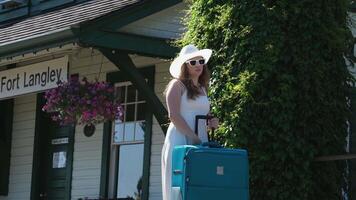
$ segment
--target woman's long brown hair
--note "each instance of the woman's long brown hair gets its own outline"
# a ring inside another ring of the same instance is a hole
[[[186,63],[184,63],[181,68],[181,72],[179,78],[178,78],[185,86],[187,90],[187,95],[189,99],[194,99],[199,96],[202,95],[201,87],[204,87],[204,88],[207,92],[210,78],[210,72],[206,64],[205,66],[204,64],[202,73],[199,77],[198,82],[200,86],[200,87],[195,86],[189,75],[188,67]],[[168,88],[169,84],[168,84],[165,90],[164,94],[166,95],[166,92]]]

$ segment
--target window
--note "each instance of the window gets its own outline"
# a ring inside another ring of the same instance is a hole
[[[122,71],[107,73],[107,80],[115,85],[116,96],[124,107],[125,111],[123,119],[120,121],[108,122],[104,124],[103,134],[102,167],[100,185],[100,196],[104,198],[113,199],[133,199],[148,200],[149,190],[149,180],[151,149],[151,139],[153,115],[152,110],[143,97],[132,84],[129,80],[129,75]],[[154,90],[154,84],[155,66],[148,66],[139,69],[138,71],[145,79],[149,88]]]
[[[115,144],[137,143],[138,142],[140,143],[144,141],[145,116],[145,108],[146,104],[144,100],[140,98],[136,89],[128,82],[124,83],[116,85],[116,92],[117,96],[120,100],[124,108],[125,112],[123,121],[117,120],[115,122],[113,142]]]
[[[125,113],[122,120],[116,120],[112,126],[112,143],[110,171],[114,176],[109,176],[109,193],[111,197],[141,199],[142,195],[142,180],[143,172],[144,150],[144,137],[146,129],[146,103],[138,93],[138,92],[130,82],[124,82],[115,84],[116,94],[124,108]]]

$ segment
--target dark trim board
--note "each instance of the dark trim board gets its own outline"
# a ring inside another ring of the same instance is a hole
[[[13,121],[14,99],[6,99],[8,100],[4,100],[0,101],[0,108],[2,116],[0,117],[1,123],[0,128],[1,126],[0,137],[0,196],[4,196],[8,195],[9,189],[9,184],[11,161],[12,136]]]
[[[350,149],[350,154],[356,154],[356,87],[352,87],[350,91],[351,112],[350,120],[350,133],[349,137],[350,145],[349,143]],[[349,166],[350,186],[350,192],[351,200],[356,200],[356,189],[355,191],[356,185],[356,159],[353,159],[348,161]]]
[[[151,154],[152,134],[152,124],[153,122],[152,109],[149,105],[148,107],[147,116],[146,115],[147,123],[148,127],[146,129],[150,131],[150,133],[145,135],[144,150],[144,159],[143,174],[142,183],[143,189],[143,193],[142,200],[148,200],[149,198],[149,182],[150,172],[151,158]]]
[[[111,137],[111,131],[112,123],[110,122],[106,122],[108,123],[104,123],[103,134],[102,153],[101,169],[100,184],[100,198],[106,198],[108,193],[108,188],[109,172],[108,167],[109,169],[110,161],[110,157]]]
[[[38,195],[40,190],[38,182],[39,182],[40,170],[39,171],[40,161],[40,148],[41,144],[40,137],[40,133],[39,135],[40,130],[41,116],[40,117],[41,112],[39,108],[42,105],[41,96],[40,94],[37,95],[36,112],[36,118],[34,144],[32,172],[31,189],[31,200],[34,200],[38,199]]]

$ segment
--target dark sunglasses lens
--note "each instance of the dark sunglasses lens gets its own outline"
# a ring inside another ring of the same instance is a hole
[[[196,63],[196,61],[195,60],[191,60],[190,63],[193,67]]]
[[[202,60],[199,60],[199,64],[201,64],[201,65],[205,64],[205,60],[204,59],[200,59]]]

